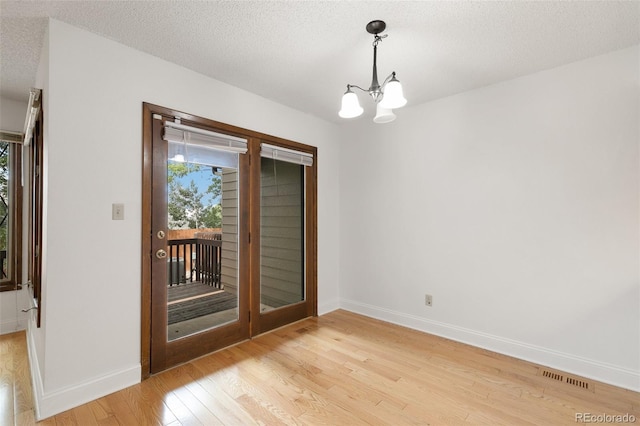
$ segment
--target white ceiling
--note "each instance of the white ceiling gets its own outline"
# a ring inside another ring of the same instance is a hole
[[[373,19],[386,20],[388,37],[378,47],[378,69],[381,82],[392,71],[396,71],[411,106],[640,43],[640,1],[518,1],[494,2],[442,1],[2,1],[0,7],[0,96],[27,101],[29,88],[33,85],[48,16],[81,28],[318,117],[337,122],[341,96],[348,83],[368,87],[371,81],[373,37],[365,31],[366,24]],[[359,95],[363,106],[374,104],[364,95]]]

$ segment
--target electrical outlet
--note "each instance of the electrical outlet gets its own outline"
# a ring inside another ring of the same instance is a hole
[[[432,305],[433,301],[432,295],[426,294],[425,297],[425,305],[429,307],[433,306]]]

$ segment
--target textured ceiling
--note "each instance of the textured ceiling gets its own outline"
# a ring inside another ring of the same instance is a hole
[[[410,106],[640,43],[640,1],[593,1],[477,2],[439,1],[27,1],[4,1],[0,2],[0,96],[27,101],[29,88],[33,85],[47,19],[52,17],[310,114],[337,122],[341,96],[347,83],[368,87],[371,80],[372,36],[365,31],[365,25],[372,19],[386,20],[388,37],[378,47],[378,69],[381,82],[391,71],[396,71]],[[371,110],[373,103],[360,94],[361,102]]]

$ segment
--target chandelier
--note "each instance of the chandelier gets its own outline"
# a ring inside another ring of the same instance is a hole
[[[376,117],[372,120],[376,123],[387,123],[395,120],[396,116],[393,112],[393,109],[402,107],[408,102],[404,97],[402,87],[399,81],[397,80],[395,71],[390,74],[384,81],[382,85],[378,84],[377,69],[377,46],[387,35],[379,35],[385,30],[386,26],[385,22],[380,20],[375,20],[368,23],[366,27],[367,32],[374,35],[373,48],[373,72],[371,84],[368,89],[364,89],[356,85],[347,84],[347,89],[342,98],[341,110],[338,113],[341,118],[354,118],[360,116],[364,110],[360,105],[356,93],[352,91],[353,87],[369,94],[377,105],[376,110]]]

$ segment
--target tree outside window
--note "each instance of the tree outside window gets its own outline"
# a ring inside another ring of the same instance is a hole
[[[221,177],[218,172],[218,168],[188,163],[168,161],[168,199],[169,229],[189,229],[218,228],[222,227],[221,186]]]
[[[2,137],[0,141],[0,291],[16,290],[21,288],[21,271],[20,258],[22,234],[21,229],[22,206],[21,169],[21,145],[10,142]]]
[[[9,209],[10,195],[9,187],[10,143],[2,141],[0,143],[0,243],[1,279],[3,280],[8,278],[8,263],[7,258],[9,234],[10,213]]]

